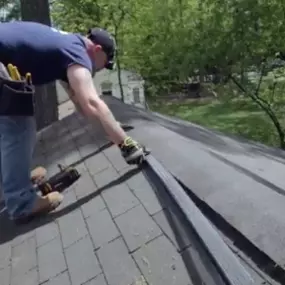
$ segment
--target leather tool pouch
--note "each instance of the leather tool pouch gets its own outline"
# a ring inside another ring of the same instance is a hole
[[[0,78],[0,116],[34,116],[35,112],[35,107],[34,96],[35,92],[33,86],[26,83],[26,81],[16,81]]]

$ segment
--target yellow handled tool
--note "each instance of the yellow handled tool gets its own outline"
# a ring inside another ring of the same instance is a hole
[[[30,85],[32,85],[32,80],[31,73],[26,73],[26,74],[25,78],[27,83]]]
[[[8,64],[8,70],[13,81],[14,80],[20,81],[21,79],[20,73],[19,72],[16,66],[11,65],[13,64]]]
[[[14,69],[15,79],[16,80],[20,81],[21,79],[20,73],[19,72],[16,66],[14,66],[13,69]]]
[[[7,65],[9,73],[11,78],[13,79],[11,80],[15,80],[16,76],[14,72],[14,66],[12,64],[8,64],[8,67]]]
[[[13,64],[8,64],[8,70],[10,74],[10,78],[11,76],[12,80],[21,81],[21,76],[19,72],[17,67],[12,65]],[[26,73],[25,78],[25,79],[27,83],[27,84],[32,85],[32,78],[31,73]]]

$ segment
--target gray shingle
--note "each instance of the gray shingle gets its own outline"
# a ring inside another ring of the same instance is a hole
[[[37,266],[36,246],[36,242],[34,237],[33,237],[26,240],[20,244],[12,248],[12,258],[11,262],[12,266],[12,276],[15,275],[20,275],[25,273]]]
[[[97,215],[97,213],[106,208],[106,206],[101,196],[102,195],[99,195],[93,198],[89,201],[81,206],[82,211],[85,218],[95,216],[93,215]]]
[[[59,211],[67,207],[67,206],[74,205],[74,204],[77,200],[77,198],[75,194],[74,190],[71,186],[68,190],[67,188],[65,192],[64,190],[63,196],[64,194],[64,198],[61,204],[57,209],[57,211]]]
[[[91,217],[86,220],[91,236],[92,239],[96,248],[98,248],[107,243],[113,240],[119,236],[120,234],[109,213],[107,209],[105,209],[96,213],[98,214]]]
[[[134,251],[135,250],[147,242],[162,234],[161,231],[157,225],[144,209],[141,205],[138,206],[123,214],[116,218],[115,220],[125,240],[130,251]]]
[[[111,162],[115,169],[119,171],[128,167],[128,165],[123,158],[119,149],[117,146],[113,145],[113,146],[105,150],[104,153]]]
[[[39,279],[38,272],[37,268],[35,268],[25,273],[18,275],[12,275],[11,280],[11,281],[10,285],[38,285],[39,283]]]
[[[85,282],[98,275],[101,271],[100,266],[94,252],[93,246],[89,237],[85,237],[66,249],[65,253],[70,274],[72,283],[72,285],[80,285]]]
[[[101,274],[91,280],[83,284],[84,285],[107,285],[107,283],[106,282],[103,274]]]
[[[85,131],[83,127],[82,129],[84,133],[84,136],[77,137],[75,140],[75,142],[80,153],[82,157],[83,158],[90,155],[95,152],[98,148],[98,147],[94,140],[91,136],[86,133],[86,129]]]
[[[91,175],[95,175],[100,172],[110,167],[111,167],[111,165],[109,161],[107,159],[102,153],[99,153],[85,160],[85,164],[88,168],[91,174]]]
[[[35,230],[30,230],[32,231],[27,231],[20,234],[17,234],[15,238],[13,239],[11,243],[12,247],[20,244],[24,241],[30,238],[35,236]]]
[[[51,222],[49,223],[36,229],[36,237],[37,245],[38,247],[43,245],[48,242],[59,236],[59,232],[58,225],[56,222]]]
[[[165,236],[161,236],[140,249],[133,254],[134,257],[145,277],[150,284],[161,285],[192,285],[192,281],[188,274],[187,270],[180,255],[177,252],[174,247]]]
[[[65,248],[69,246],[75,242],[88,234],[84,219],[80,210],[81,209],[78,209],[63,216],[59,218],[59,225],[63,243],[63,247]]]
[[[77,199],[79,199],[90,194],[95,192],[97,189],[97,187],[92,179],[92,178],[88,172],[83,172],[80,178],[80,179],[75,182],[72,186],[73,190],[74,189]]]
[[[138,173],[129,179],[127,181],[128,186],[133,190],[135,194],[146,209],[150,215],[152,215],[162,210],[163,206],[162,207],[163,202],[159,200],[158,196],[157,195],[142,173]]]
[[[68,166],[81,160],[81,158],[82,158],[80,153],[78,149],[77,149],[75,145],[74,146],[69,152],[67,152],[64,156],[64,161],[65,165],[67,165]]]
[[[61,242],[59,237],[58,237],[38,248],[38,260],[39,272],[40,282],[43,282],[48,280],[53,277],[54,277],[67,269],[63,253],[63,250]]]
[[[82,162],[80,163],[75,165],[74,167],[80,174],[84,174],[83,173],[88,171],[86,166],[84,162]]]
[[[104,271],[107,281],[109,285],[121,285],[132,284],[132,282],[136,280],[140,277],[140,273],[135,263],[132,258],[128,253],[128,251],[122,239],[120,238],[104,246],[97,251],[99,259]]]
[[[189,232],[187,232],[186,227],[182,225],[178,217],[171,212],[167,210],[163,210],[153,216],[153,217],[156,222],[161,228],[162,230],[173,243],[179,251],[191,245],[191,242]]]
[[[46,283],[44,284],[47,285],[72,285],[69,278],[67,271],[66,271],[62,273],[53,278],[52,278]]]
[[[10,243],[5,243],[0,245],[0,269],[2,269],[6,267],[10,264],[10,260],[12,252],[11,245]]]
[[[95,181],[96,185],[100,188],[111,183],[119,178],[119,174],[118,173],[114,168],[110,166],[111,167],[109,167],[93,176]]]
[[[139,205],[139,203],[138,199],[134,196],[130,190],[126,185],[126,184],[122,183],[122,184],[117,185],[110,188],[102,192],[102,195],[113,217],[115,217],[123,213],[137,205]]]
[[[1,285],[2,285],[2,281],[3,283],[3,285],[10,285],[10,267],[7,267],[3,269],[0,269],[0,275]]]

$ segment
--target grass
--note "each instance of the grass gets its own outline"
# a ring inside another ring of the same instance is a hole
[[[278,136],[271,121],[263,111],[249,99],[241,98],[237,98],[229,100],[219,100],[215,99],[199,100],[169,101],[151,101],[149,104],[152,110],[163,114],[177,117],[210,128],[221,131],[227,134],[232,134],[263,143],[272,146],[279,146]]]

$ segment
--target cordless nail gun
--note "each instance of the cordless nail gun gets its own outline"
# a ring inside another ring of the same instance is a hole
[[[76,181],[80,178],[81,175],[79,173],[75,168],[71,167],[64,167],[60,164],[58,164],[58,166],[60,170],[61,171],[52,176],[46,181],[45,181],[38,185],[38,189],[42,192],[42,195],[45,195],[51,192],[56,191],[61,192],[63,191],[70,186]]]

